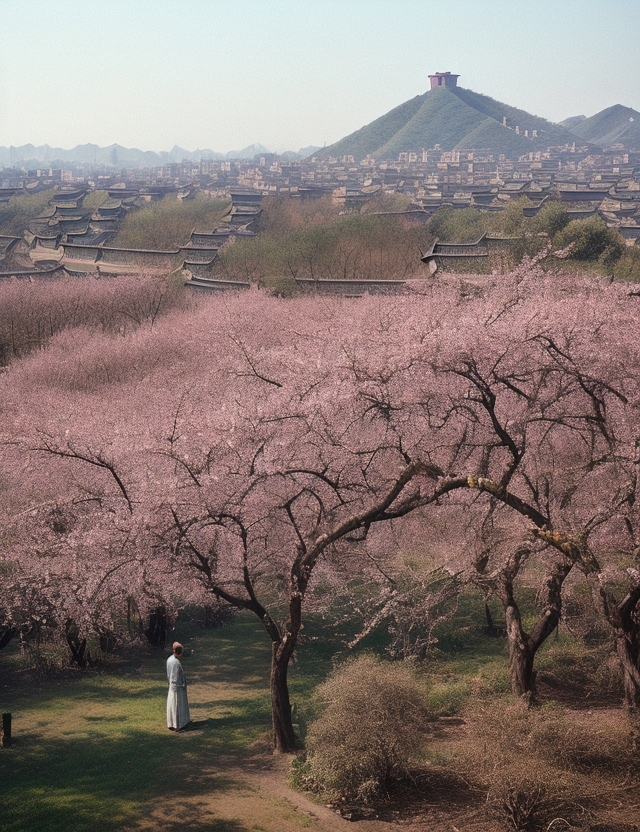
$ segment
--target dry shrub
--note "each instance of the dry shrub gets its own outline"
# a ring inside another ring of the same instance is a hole
[[[364,656],[340,666],[319,689],[322,715],[310,726],[307,745],[308,762],[307,767],[308,782],[316,789],[332,798],[366,803],[384,797],[387,784],[393,778],[405,775],[423,747],[428,719],[423,686],[408,665],[382,662],[371,656]]]
[[[573,825],[581,825],[595,818],[617,786],[631,777],[637,777],[639,760],[635,748],[632,725],[622,709],[591,712],[571,712],[557,706],[531,709],[521,702],[506,706],[499,702],[484,702],[470,707],[466,714],[469,737],[458,763],[464,775],[480,783],[486,790],[488,808],[514,830],[531,830],[546,829],[553,819],[561,818]]]
[[[553,690],[553,698],[570,697],[583,704],[596,703],[618,703],[623,700],[624,694],[619,664],[609,645],[596,647],[591,647],[578,643],[569,643],[550,648],[540,655],[538,662],[538,682]]]
[[[517,830],[533,830],[539,822],[544,823],[548,810],[546,803],[546,793],[544,787],[534,780],[525,780],[516,782],[506,781],[501,793],[501,808],[509,822]]]
[[[141,276],[123,276],[101,279],[91,277],[29,283],[20,281],[13,281],[0,286],[0,366],[46,347],[52,337],[62,332],[83,328],[105,333],[125,335],[140,328],[153,326],[157,319],[169,312],[188,307],[189,299],[178,282],[170,278],[154,275]]]

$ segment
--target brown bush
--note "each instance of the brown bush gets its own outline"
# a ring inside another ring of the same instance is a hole
[[[187,301],[182,287],[169,278],[149,276],[145,277],[124,276],[104,279],[84,278],[69,278],[53,282],[30,283],[15,281],[0,286],[0,366],[5,366],[12,360],[44,347],[55,334],[81,327],[107,333],[125,334],[143,325],[153,325],[158,316],[172,309],[184,307]]]
[[[423,747],[428,720],[423,687],[408,665],[382,662],[371,656],[363,656],[338,668],[320,688],[319,694],[323,709],[321,715],[310,727],[307,744],[308,762],[308,779],[316,789],[334,798],[368,803],[382,797],[391,778],[405,775]]]
[[[610,794],[612,776],[622,782],[633,773],[637,777],[639,760],[635,747],[633,726],[622,710],[605,710],[598,712],[574,712],[555,706],[531,709],[521,702],[507,706],[496,701],[472,705],[466,713],[468,736],[457,764],[462,773],[485,788],[488,808],[513,830],[543,830],[555,819],[560,818],[576,827],[594,820],[606,801],[604,796]]]

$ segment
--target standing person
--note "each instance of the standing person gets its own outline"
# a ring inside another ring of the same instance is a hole
[[[169,688],[167,702],[167,723],[169,730],[179,731],[190,723],[190,714],[187,696],[185,675],[179,659],[183,654],[184,650],[183,645],[175,641],[172,646],[173,654],[167,660],[167,675],[169,683]]]

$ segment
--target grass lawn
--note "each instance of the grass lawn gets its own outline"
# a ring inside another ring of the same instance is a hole
[[[133,658],[115,662],[102,673],[75,674],[47,679],[39,683],[18,670],[16,645],[5,649],[1,658],[0,707],[13,715],[13,747],[0,750],[0,784],[3,832],[58,832],[144,828],[171,828],[171,812],[181,806],[176,828],[219,830],[271,828],[212,817],[210,801],[217,794],[225,796],[246,788],[227,770],[241,771],[244,758],[250,755],[253,744],[270,731],[269,676],[269,643],[258,622],[242,616],[218,631],[184,627],[175,633],[195,653],[183,661],[189,685],[189,698],[195,730],[175,735],[166,729],[165,708],[167,687],[164,666],[166,652],[149,649],[138,650]],[[149,821],[160,804],[165,821]],[[282,808],[271,804],[271,815],[282,815]],[[262,805],[261,817],[269,816]]]
[[[109,660],[102,671],[64,673],[39,680],[33,670],[25,670],[16,641],[0,652],[0,711],[13,713],[13,747],[0,749],[1,832],[169,832],[177,829],[204,832],[291,832],[304,828],[325,832],[350,829],[348,824],[329,809],[290,789],[287,783],[289,757],[273,757],[270,744],[269,641],[259,622],[251,615],[239,615],[222,629],[204,629],[195,624],[180,625],[173,635],[188,648],[183,664],[187,676],[193,729],[178,734],[167,731],[165,713],[167,687],[164,664],[168,652],[138,645]],[[475,699],[482,688],[502,716],[509,701],[505,638],[488,638],[484,632],[484,603],[472,594],[463,599],[453,620],[438,627],[438,643],[426,660],[428,705],[435,716],[448,717]],[[443,721],[426,750],[427,802],[412,818],[405,798],[389,807],[384,820],[360,820],[359,832],[389,832],[396,829],[400,812],[412,829],[442,832],[460,817],[472,832],[495,831],[483,821],[476,802],[486,799],[474,793],[460,794],[461,806],[451,803],[460,789],[451,785],[450,762],[455,760],[466,738],[466,729]],[[299,651],[288,675],[295,722],[302,736],[313,713],[313,690],[326,677],[336,658],[349,653],[344,646],[352,634],[316,617],[308,615]],[[563,640],[542,651],[540,662],[555,672],[567,662],[554,656]],[[381,653],[387,636],[382,627],[365,639],[359,647]],[[626,799],[627,780],[621,793],[618,772],[602,783],[620,799]],[[600,721],[598,712],[585,711],[572,719]]]

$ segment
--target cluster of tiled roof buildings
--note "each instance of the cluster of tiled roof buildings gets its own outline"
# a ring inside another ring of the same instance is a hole
[[[126,169],[118,172],[104,170],[56,169],[20,171],[0,170],[0,201],[6,188],[22,188],[30,192],[49,186],[68,187],[81,185],[102,190],[119,187],[137,191],[150,188],[182,188],[195,187],[216,196],[228,194],[231,189],[246,188],[265,194],[295,194],[303,197],[323,192],[338,198],[365,198],[375,192],[408,193],[416,202],[424,202],[428,207],[453,198],[484,207],[492,201],[487,196],[510,195],[514,183],[531,191],[552,186],[568,189],[592,184],[615,183],[636,177],[640,171],[640,153],[613,148],[597,155],[574,145],[530,153],[515,161],[481,149],[444,151],[437,146],[417,152],[400,153],[396,162],[376,162],[371,156],[359,161],[350,156],[322,160],[314,156],[304,159],[289,159],[266,153],[256,157],[253,161],[209,161],[174,163],[151,168]]]
[[[230,211],[219,226],[206,231],[193,230],[188,241],[174,250],[160,250],[125,248],[111,245],[123,218],[146,202],[158,201],[168,196],[177,199],[189,199],[196,194],[195,188],[168,186],[137,188],[114,187],[106,191],[106,197],[94,210],[84,205],[88,187],[65,187],[51,189],[52,197],[42,215],[29,220],[21,236],[0,236],[0,277],[40,277],[62,274],[101,274],[108,275],[154,271],[169,273],[181,268],[193,275],[209,272],[220,247],[240,237],[255,236],[260,212],[261,195],[233,195]],[[14,196],[18,191],[12,188],[0,189],[0,202]]]
[[[377,163],[372,157],[357,161],[350,156],[335,158],[282,159],[274,154],[263,154],[250,161],[206,161],[114,172],[45,170],[23,171],[0,170],[0,204],[15,195],[51,189],[52,197],[47,215],[31,219],[21,238],[0,237],[0,275],[25,265],[25,252],[40,274],[61,268],[78,273],[135,271],[143,267],[170,270],[183,266],[196,277],[209,269],[222,243],[255,233],[260,201],[270,195],[287,195],[298,200],[328,195],[347,210],[359,210],[365,202],[380,194],[406,193],[414,203],[413,210],[425,219],[443,204],[498,212],[520,197],[528,197],[523,213],[533,215],[549,200],[558,199],[565,203],[571,218],[584,218],[598,213],[609,225],[617,228],[631,246],[640,238],[640,154],[614,148],[596,155],[574,145],[533,153],[514,161],[480,150],[441,151],[437,146],[418,153],[401,153],[398,161]],[[224,225],[195,235],[176,251],[160,252],[120,249],[109,246],[117,231],[120,220],[141,201],[153,201],[171,195],[178,199],[191,199],[199,192],[215,198],[234,196],[234,208]],[[107,191],[108,198],[94,210],[84,209],[83,201],[88,190]]]

